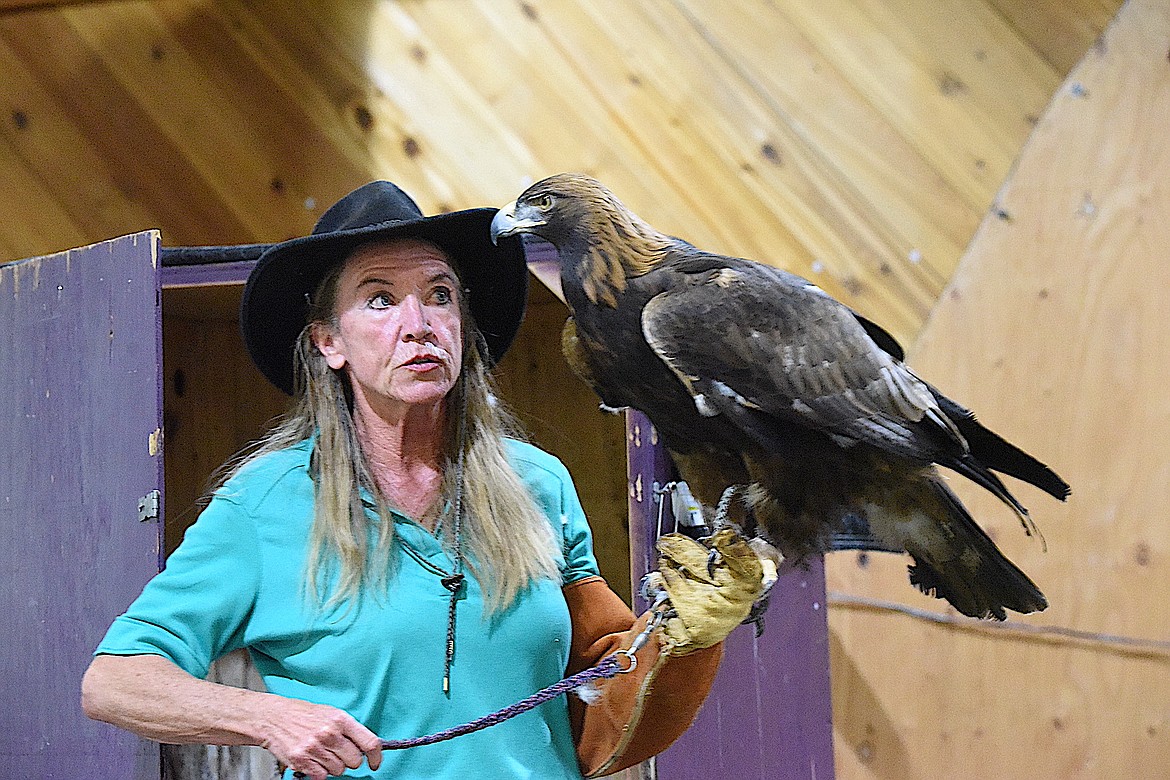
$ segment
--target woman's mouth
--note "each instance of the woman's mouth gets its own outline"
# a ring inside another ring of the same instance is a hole
[[[442,361],[438,357],[427,355],[421,355],[404,362],[403,367],[412,372],[422,373],[442,367]]]

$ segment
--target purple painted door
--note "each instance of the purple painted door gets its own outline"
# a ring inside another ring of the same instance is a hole
[[[828,641],[823,564],[818,558],[806,569],[785,567],[772,593],[763,635],[757,639],[751,626],[738,626],[725,642],[723,661],[711,692],[693,726],[675,743],[655,759],[657,780],[831,780],[834,776]],[[631,410],[626,415],[630,489],[631,570],[636,592],[640,578],[657,564],[653,545],[659,530],[657,487],[671,480],[671,462],[645,415]],[[647,608],[638,598],[638,611]]]
[[[0,470],[0,618],[5,636],[0,642],[0,763],[6,776],[46,780],[91,777],[159,780],[159,747],[120,730],[88,720],[79,709],[79,682],[91,654],[113,617],[123,610],[160,566],[161,523],[156,518],[139,521],[140,500],[161,489],[161,331],[156,232],[147,232],[61,253],[0,266],[0,435],[5,461]]]

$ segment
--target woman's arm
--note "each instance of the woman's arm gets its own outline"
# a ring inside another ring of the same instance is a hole
[[[638,664],[632,672],[594,683],[591,696],[568,698],[580,769],[585,777],[596,777],[617,772],[664,750],[691,725],[712,684],[722,655],[721,643],[680,656],[672,656],[661,627],[637,653]],[[650,612],[637,618],[601,577],[591,577],[563,588],[572,621],[572,638],[567,675],[591,667],[608,654],[630,647],[636,636],[646,628]]]
[[[587,577],[562,588],[572,621],[569,674],[594,664],[607,654],[630,647],[640,633],[648,629],[647,643],[636,653],[637,666],[616,678],[596,682],[585,706],[570,698],[570,711],[580,766],[585,777],[603,776],[625,768],[665,749],[692,724],[713,682],[722,653],[722,640],[746,617],[763,588],[760,559],[746,541],[729,530],[721,530],[703,544],[676,533],[661,537],[656,545],[661,556],[651,584],[669,597],[670,614],[660,626],[649,631],[651,612],[637,618],[600,577]]]
[[[158,655],[98,655],[93,661],[82,681],[82,708],[89,717],[115,725],[156,741],[176,744],[256,745],[266,748],[282,763],[316,780],[343,773],[345,767],[358,768],[365,757],[373,770],[381,763],[381,739],[340,709],[205,681],[195,677]]]

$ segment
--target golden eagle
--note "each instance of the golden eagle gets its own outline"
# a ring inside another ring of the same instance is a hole
[[[830,537],[851,516],[861,516],[881,543],[911,554],[910,581],[924,592],[945,599],[964,615],[1004,619],[1006,608],[1026,614],[1048,606],[1038,587],[1002,554],[940,477],[934,463],[951,469],[998,495],[1030,527],[1027,513],[994,472],[1019,477],[1063,501],[1070,489],[1052,470],[980,424],[970,412],[915,375],[903,362],[903,351],[889,334],[801,277],[762,263],[707,252],[660,232],[635,215],[599,182],[580,174],[560,174],[535,183],[495,216],[493,238],[528,233],[554,244],[560,256],[562,289],[572,314],[565,327],[563,345],[567,361],[609,407],[635,407],[650,418],[696,497],[710,509],[730,486],[744,485],[744,502],[759,534],[789,559],[825,551]]]

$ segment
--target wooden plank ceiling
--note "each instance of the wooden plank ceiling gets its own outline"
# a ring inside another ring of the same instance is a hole
[[[308,232],[322,208],[369,178],[391,178],[412,192],[426,211],[505,203],[536,177],[577,169],[596,175],[655,225],[712,249],[768,261],[805,275],[909,341],[913,340],[1032,126],[1064,74],[1101,32],[1118,0],[837,0],[715,4],[697,0],[506,2],[499,0],[125,1],[58,5],[0,0],[0,204],[0,260],[17,259],[151,227],[162,228],[165,245],[273,241]]]

